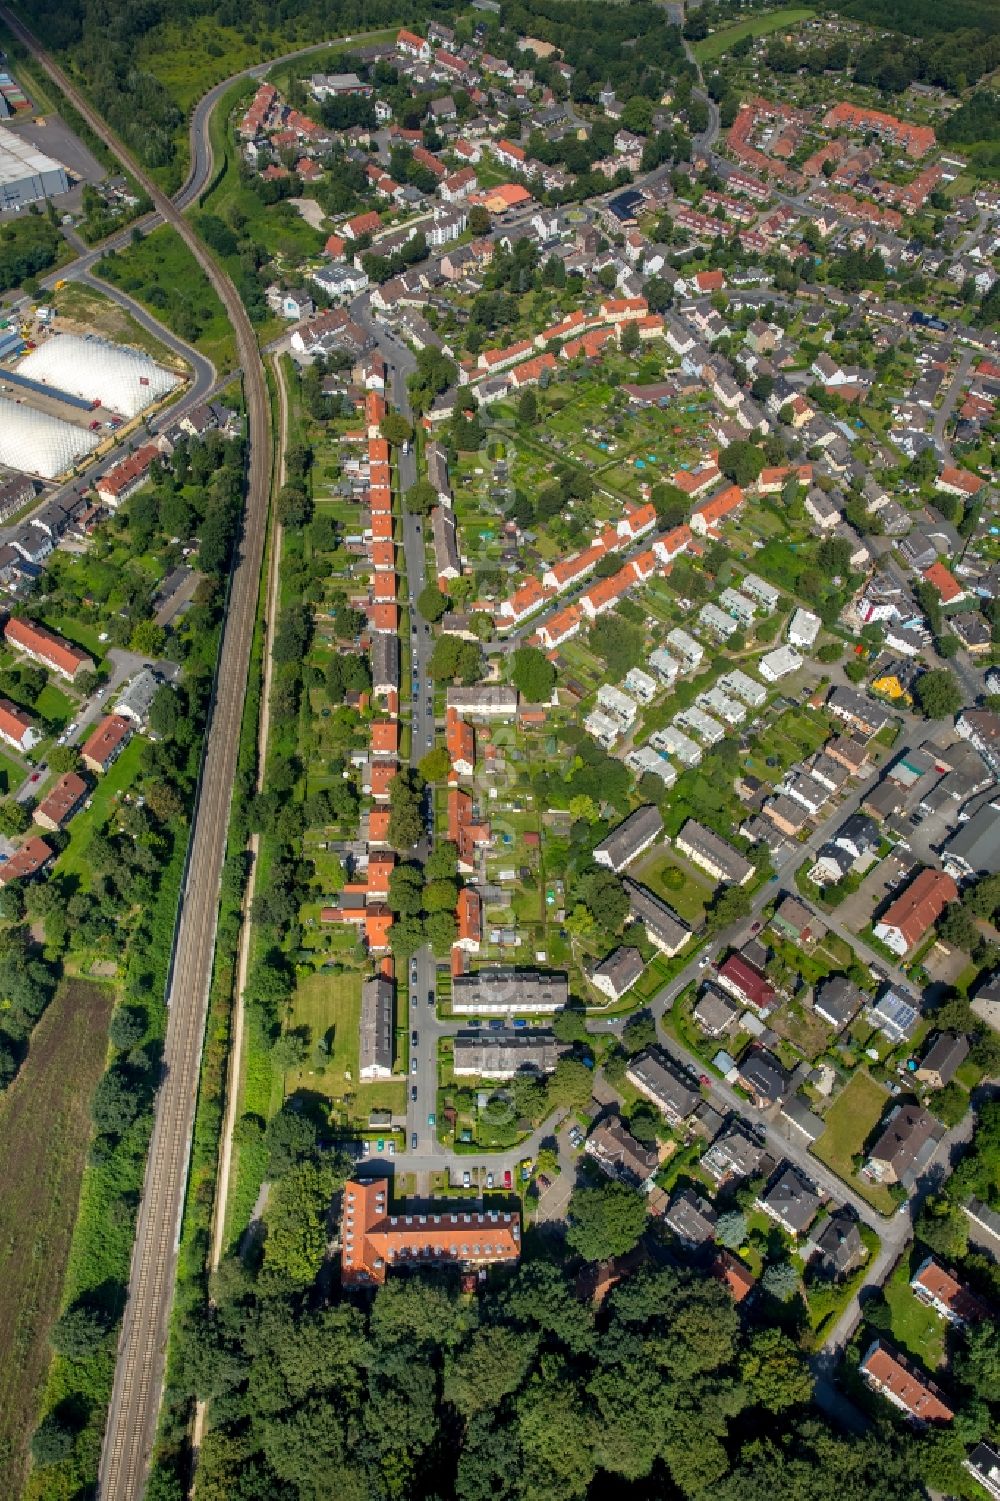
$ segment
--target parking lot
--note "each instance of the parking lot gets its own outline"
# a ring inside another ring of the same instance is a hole
[[[900,885],[915,863],[908,851],[892,853],[879,863],[866,877],[857,891],[848,895],[837,910],[837,919],[854,932],[859,932],[871,922],[890,892]]]

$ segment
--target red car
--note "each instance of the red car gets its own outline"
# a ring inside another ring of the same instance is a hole
[[[508,1190],[512,1188],[512,1175],[510,1170],[506,1170],[503,1175],[503,1187]]]

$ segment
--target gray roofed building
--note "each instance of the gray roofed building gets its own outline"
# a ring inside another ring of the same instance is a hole
[[[505,684],[480,684],[472,686],[453,686],[448,688],[446,702],[448,708],[453,708],[465,718],[499,718],[512,719],[517,711],[519,696],[517,690]]]
[[[826,702],[827,709],[857,732],[872,737],[891,722],[892,716],[867,696],[852,689],[836,686],[831,689]]]
[[[1000,873],[1000,801],[991,801],[978,809],[959,829],[945,845],[942,852],[944,868],[958,879],[969,876]]]
[[[400,645],[398,636],[394,633],[382,633],[372,635],[371,652],[372,687],[375,694],[385,694],[398,691],[400,682]]]
[[[632,917],[644,925],[647,938],[669,957],[678,953],[691,936],[691,929],[684,923],[667,903],[643,885],[626,877],[623,884],[628,899]]]
[[[621,945],[610,954],[590,973],[591,983],[611,1000],[617,1000],[631,988],[642,975],[645,965],[640,951],[634,947]]]
[[[792,1165],[786,1165],[768,1188],[757,1200],[759,1207],[794,1237],[804,1233],[812,1222],[820,1208],[821,1198],[814,1185]]]
[[[941,1089],[951,1082],[960,1066],[968,1055],[970,1049],[969,1038],[963,1034],[940,1033],[916,1069],[916,1078],[933,1088]]]
[[[700,1164],[718,1184],[733,1178],[749,1178],[762,1171],[766,1171],[766,1165],[769,1161],[765,1149],[739,1119],[732,1121],[724,1133],[718,1136],[701,1158]]]
[[[128,719],[140,729],[145,726],[151,705],[161,685],[161,678],[147,665],[141,669],[127,684],[115,702],[115,712]]]
[[[753,864],[719,836],[695,820],[687,819],[675,841],[677,848],[687,855],[701,868],[706,870],[719,881],[742,885],[750,879],[754,872]]]
[[[364,1080],[384,1079],[391,1077],[393,1056],[393,1013],[394,990],[392,981],[380,975],[368,979],[362,987],[360,1027],[360,1078]]]
[[[1000,1501],[1000,1449],[985,1442],[979,1442],[962,1462],[964,1467],[989,1495]]]
[[[854,1019],[866,998],[863,992],[844,975],[834,975],[820,985],[815,994],[813,1006],[815,1013],[839,1033]]]
[[[790,1078],[776,1058],[763,1048],[753,1048],[739,1064],[739,1081],[751,1096],[758,1108],[766,1108],[781,1101],[789,1089]]]
[[[646,1148],[633,1137],[619,1117],[613,1116],[599,1122],[586,1141],[585,1150],[608,1175],[636,1185],[646,1182],[657,1169],[659,1160],[656,1152]]]
[[[426,452],[426,464],[428,480],[435,490],[441,502],[446,502],[451,497],[451,490],[448,472],[447,457],[444,449],[438,442],[432,442],[427,445]]]
[[[708,1036],[715,1038],[735,1029],[740,1013],[739,1008],[724,994],[713,986],[706,985],[699,996],[692,1013],[695,1020],[701,1030]]]
[[[1000,777],[1000,715],[992,711],[972,709],[964,709],[958,719],[955,727],[958,733],[976,749],[995,777]]]
[[[799,1132],[810,1144],[819,1140],[826,1130],[826,1122],[811,1109],[807,1099],[802,1095],[796,1093],[782,1102],[780,1116]]]
[[[450,506],[440,504],[434,508],[431,519],[433,544],[435,557],[435,568],[438,579],[453,579],[459,577],[462,571],[461,559],[458,544],[455,515]]]
[[[849,1206],[839,1206],[815,1233],[812,1242],[816,1268],[822,1275],[834,1280],[839,1280],[851,1274],[865,1260],[867,1252],[861,1236],[857,1216]]]
[[[913,997],[890,985],[884,993],[867,1006],[866,1018],[872,1025],[880,1030],[892,1043],[897,1044],[906,1040],[911,1036],[919,1020],[919,1010],[913,1004]]]
[[[653,844],[663,831],[663,820],[658,808],[652,804],[646,804],[637,809],[595,846],[593,853],[596,862],[609,868],[618,873]]]
[[[564,1048],[549,1030],[511,1030],[460,1032],[455,1035],[453,1060],[455,1077],[474,1076],[506,1080],[521,1072],[541,1074],[552,1072]]]
[[[641,1054],[630,1062],[625,1075],[637,1090],[654,1104],[672,1124],[678,1124],[690,1116],[700,1100],[700,1093],[696,1080],[679,1065],[662,1049],[655,1047]]]
[[[452,983],[452,1010],[458,1014],[508,1016],[536,1013],[541,1014],[551,1013],[563,1008],[568,1002],[568,983],[565,975],[549,971],[485,969],[465,975],[454,976]]]
[[[870,1177],[881,1183],[890,1184],[900,1182],[909,1183],[931,1157],[938,1140],[938,1127],[932,1116],[921,1107],[914,1104],[902,1104],[894,1108],[880,1137],[872,1148],[865,1170]]]
[[[708,1200],[688,1187],[672,1198],[662,1220],[687,1248],[696,1249],[713,1241],[717,1216],[715,1209]]]

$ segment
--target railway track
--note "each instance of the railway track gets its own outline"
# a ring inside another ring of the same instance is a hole
[[[169,1007],[163,1068],[134,1247],[128,1294],[101,1460],[98,1491],[102,1501],[139,1501],[144,1489],[161,1397],[179,1235],[185,1195],[214,948],[221,877],[264,544],[271,475],[270,413],[262,362],[250,321],[231,281],[210,256],[176,206],[156,186],[16,14],[0,4],[0,16],[91,127],[148,193],[158,215],[180,234],[221,299],[233,327],[243,375],[249,426],[247,497],[230,585],[170,969],[167,998]]]

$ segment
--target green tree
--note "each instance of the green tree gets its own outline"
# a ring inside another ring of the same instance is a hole
[[[448,598],[434,582],[428,582],[421,591],[416,602],[418,611],[427,622],[436,623],[447,612],[449,603]]]
[[[522,696],[531,703],[547,703],[551,697],[556,681],[556,668],[549,662],[542,651],[535,647],[525,646],[517,649],[513,654],[511,670],[512,680]]]
[[[747,488],[756,482],[764,466],[764,457],[762,451],[754,444],[740,439],[721,450],[719,457],[719,467],[727,477],[742,488]]]
[[[412,424],[400,413],[395,411],[388,411],[381,421],[380,430],[382,437],[391,445],[396,447],[412,440],[413,434]]]
[[[406,510],[412,514],[426,516],[438,503],[438,493],[427,478],[420,478],[404,493],[404,502]]]
[[[138,622],[133,630],[131,640],[131,650],[153,661],[162,655],[166,638],[165,631],[152,620],[146,620]]]
[[[593,1072],[579,1059],[567,1056],[560,1058],[548,1082],[549,1103],[553,1107],[563,1107],[570,1110],[583,1109],[589,1102],[593,1085]]]
[[[710,931],[715,932],[747,916],[751,909],[751,898],[746,888],[738,885],[729,885],[721,888],[713,899],[706,915],[706,924]]]
[[[952,673],[947,669],[935,669],[923,673],[917,678],[915,686],[915,697],[919,707],[927,718],[938,719],[949,718],[955,715],[962,706],[963,696],[960,686]]]
[[[0,801],[0,833],[8,837],[15,837],[26,832],[31,824],[31,815],[25,805],[17,802],[11,797]]]
[[[59,1417],[51,1411],[41,1421],[36,1429],[31,1441],[32,1459],[37,1466],[42,1467],[56,1464],[67,1458],[73,1450],[75,1439],[74,1431]]]
[[[104,1310],[83,1302],[78,1302],[67,1308],[52,1328],[50,1339],[55,1350],[66,1359],[72,1361],[85,1361],[91,1359],[99,1349],[111,1326],[110,1319]]]
[[[519,397],[517,409],[517,420],[520,425],[527,427],[534,426],[538,418],[538,404],[535,392],[531,388],[526,388]]]
[[[646,1203],[641,1191],[618,1181],[610,1180],[595,1187],[574,1189],[568,1208],[567,1245],[587,1261],[599,1261],[623,1255],[634,1248],[643,1232],[646,1221]]]
[[[797,1346],[779,1329],[770,1326],[753,1334],[741,1359],[741,1373],[755,1403],[776,1414],[794,1405],[805,1405],[811,1399],[813,1383],[806,1360]],[[796,1274],[795,1288],[799,1284]]]
[[[331,1201],[337,1182],[333,1168],[305,1160],[294,1167],[273,1185],[266,1215],[267,1236],[264,1248],[264,1267],[267,1272],[296,1287],[307,1287],[316,1277],[324,1256],[327,1240],[326,1223]]]
[[[746,1217],[740,1210],[736,1209],[720,1215],[716,1225],[716,1240],[722,1245],[732,1250],[738,1249],[746,1240],[748,1226]]]
[[[781,1302],[788,1302],[795,1296],[799,1289],[801,1282],[800,1274],[790,1261],[776,1261],[766,1267],[761,1279],[762,1286],[772,1297]]]
[[[451,762],[446,746],[436,746],[422,757],[419,763],[419,773],[428,783],[446,781],[450,770]]]

